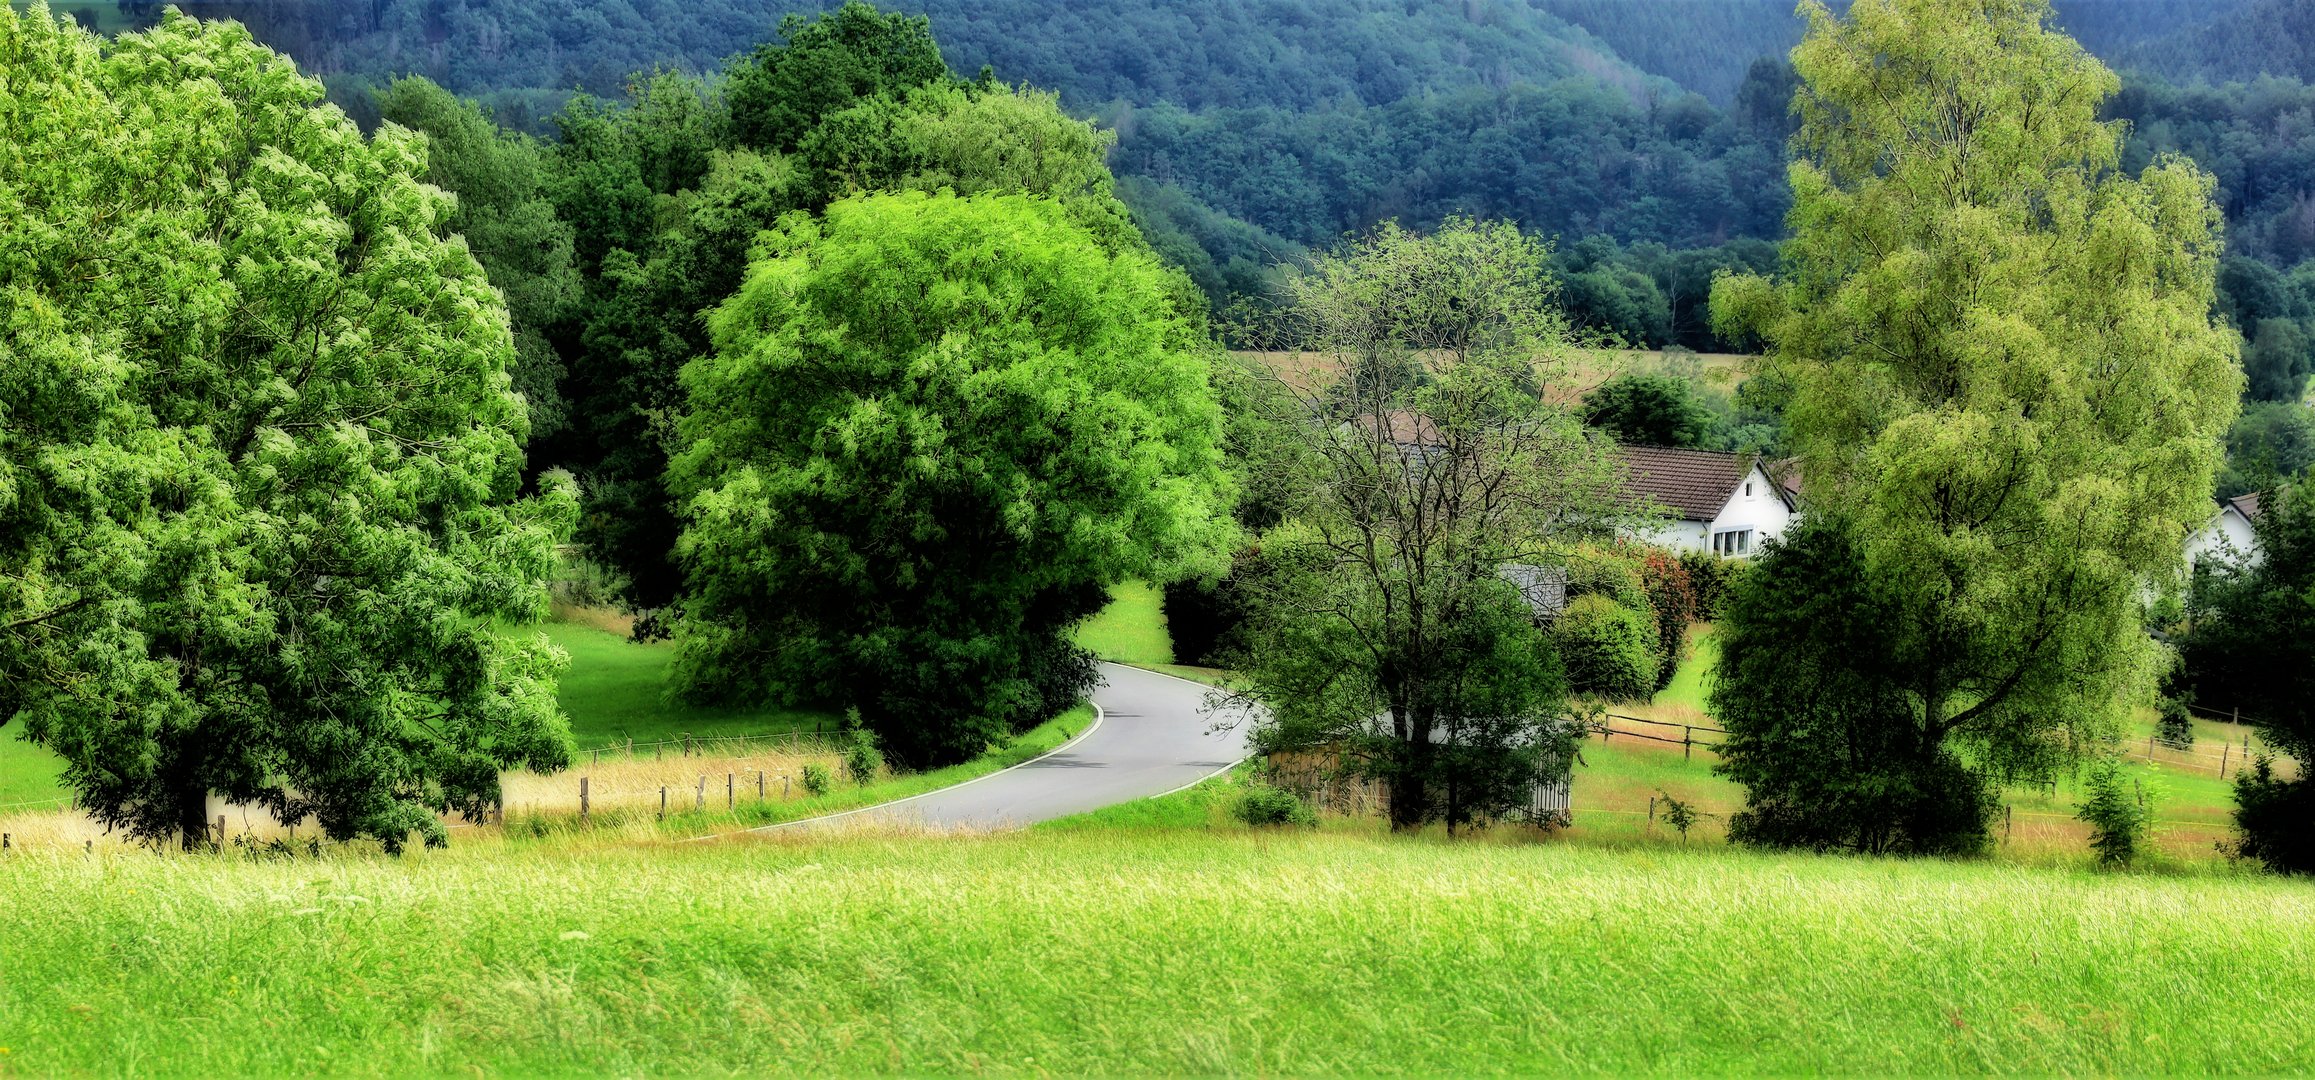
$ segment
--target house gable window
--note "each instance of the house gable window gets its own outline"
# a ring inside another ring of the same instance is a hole
[[[1726,556],[1749,555],[1751,548],[1752,529],[1725,530],[1712,534],[1712,549],[1715,554]]]

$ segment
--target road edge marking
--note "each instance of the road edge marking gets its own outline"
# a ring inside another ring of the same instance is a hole
[[[986,774],[903,798],[819,816],[758,826],[737,831],[690,838],[680,842],[688,843],[720,839],[827,821],[896,806],[935,795],[947,793],[1022,768],[1071,748],[1094,733],[1106,721],[1106,710],[1089,696],[1085,701],[1096,711],[1093,722],[1063,743],[1036,757]]]
[[[1195,787],[1235,769],[1258,754],[1250,749],[1244,755],[1216,770],[1175,788],[1128,802],[1163,798]],[[1185,683],[1211,692],[1224,689],[1206,683],[1140,665],[1114,661],[1107,661],[1113,664]],[[1126,805],[1121,803],[1112,805]]]

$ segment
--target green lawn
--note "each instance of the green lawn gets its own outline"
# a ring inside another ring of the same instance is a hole
[[[1458,844],[1360,830],[1049,829],[977,839],[826,838],[692,845],[564,837],[412,855],[283,860],[119,854],[19,855],[0,876],[0,905],[15,932],[0,935],[0,1069],[31,1074],[305,1075],[871,1073],[1957,1073],[2299,1072],[2314,1068],[2315,886],[2248,875],[2112,875],[1978,863],[1757,855],[1715,847],[1624,849],[1486,839]]]
[[[1133,581],[1111,589],[1112,600],[1108,607],[1079,627],[1075,635],[1077,643],[1105,660],[1145,666],[1165,666],[1173,663],[1172,647],[1162,608],[1162,590],[1146,584]]]
[[[48,750],[22,741],[12,726],[0,729],[0,814],[26,812],[64,805],[68,800],[57,784],[63,761]]]
[[[539,628],[570,655],[570,664],[559,682],[558,699],[569,716],[574,740],[581,751],[633,739],[638,742],[677,738],[686,733],[701,737],[764,734],[795,730],[834,729],[840,719],[827,713],[775,709],[696,706],[668,700],[665,692],[674,649],[669,643],[638,644],[621,635],[577,623],[549,623]]]

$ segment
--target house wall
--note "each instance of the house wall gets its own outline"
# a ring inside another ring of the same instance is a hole
[[[2190,568],[2204,558],[2230,558],[2247,554],[2255,564],[2259,557],[2254,530],[2250,522],[2232,506],[2227,506],[2205,526],[2190,536],[2185,546],[2186,563]]]
[[[1711,550],[1711,537],[1722,532],[1751,530],[1746,554],[1757,552],[1761,544],[1782,534],[1797,517],[1765,472],[1756,465],[1732,491],[1728,500],[1713,520],[1704,530],[1699,545],[1700,550]]]
[[[1635,538],[1646,544],[1678,552],[1707,550],[1708,523],[1690,518],[1659,523],[1652,527],[1638,529]]]

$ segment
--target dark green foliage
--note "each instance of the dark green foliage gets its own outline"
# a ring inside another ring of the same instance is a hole
[[[1687,382],[1671,375],[1621,375],[1596,388],[1585,400],[1585,421],[1624,443],[1655,446],[1698,447],[1711,431],[1712,413],[1693,399]]]
[[[1226,667],[1234,650],[1239,647],[1235,637],[1250,615],[1253,601],[1234,567],[1233,573],[1212,581],[1192,579],[1170,583],[1163,587],[1162,607],[1173,646],[1175,662],[1191,666]],[[1242,568],[1247,556],[1241,555],[1236,564]]]
[[[2258,322],[2242,358],[2247,380],[2245,395],[2248,400],[2268,402],[2298,402],[2302,397],[2308,374],[2315,369],[2315,351],[2311,351],[2310,338],[2298,320],[2271,317]]]
[[[1682,568],[1686,571],[1694,599],[1695,617],[1702,620],[1715,620],[1721,617],[1726,599],[1734,581],[1750,563],[1745,561],[1720,557],[1704,551],[1682,551],[1677,557]]]
[[[1917,705],[1890,675],[1905,670],[1906,649],[1896,609],[1877,596],[1852,538],[1840,522],[1818,514],[1767,545],[1729,590],[1718,626],[1722,654],[1709,691],[1712,713],[1727,731],[1715,770],[1746,787],[1747,806],[1729,821],[1732,840],[1764,846],[1854,850],[1875,853],[1951,854],[1979,851],[1988,843],[1994,791],[1985,778],[1967,765],[1947,741],[1949,733],[1924,723]]]
[[[729,135],[739,145],[774,151],[793,150],[828,117],[861,101],[879,97],[898,99],[908,90],[951,78],[925,17],[881,12],[860,0],[848,0],[837,10],[810,17],[791,13],[780,22],[780,42],[761,45],[750,56],[726,69]]]
[[[2187,703],[2173,696],[2165,695],[2158,702],[2158,717],[2155,730],[2155,738],[2161,745],[2180,750],[2190,750],[2195,742],[2191,713]]]
[[[2227,434],[2227,462],[2218,477],[2216,493],[2221,499],[2254,492],[2268,492],[2300,478],[2315,462],[2315,410],[2295,402],[2261,402],[2248,404]]]
[[[2251,566],[2223,565],[2198,575],[2188,599],[2188,631],[2177,640],[2181,665],[2176,679],[2195,701],[2220,709],[2239,709],[2269,746],[2299,762],[2315,760],[2315,617],[2315,498],[2302,486],[2288,486],[2265,498],[2255,528],[2263,560]],[[2258,777],[2238,780],[2238,823],[2246,850],[2273,868],[2295,872],[2315,870],[2315,781],[2277,778],[2264,769]]]
[[[2082,797],[2076,817],[2091,827],[2090,845],[2100,866],[2126,867],[2133,863],[2140,853],[2146,833],[2153,821],[2152,807],[2135,781],[2125,784],[2118,761],[2107,759],[2090,764],[2084,775]]]
[[[826,794],[832,786],[832,774],[826,766],[816,762],[808,762],[801,767],[800,785],[808,796],[818,796]]]
[[[1316,811],[1307,801],[1288,789],[1261,781],[1249,781],[1231,806],[1233,816],[1246,824],[1258,827],[1273,826],[1308,826],[1317,824]]]
[[[2249,769],[2235,775],[2235,823],[2240,835],[2237,852],[2244,857],[2255,859],[2274,872],[2290,874],[2315,873],[2315,784],[2304,779],[2286,780],[2275,775],[2272,757],[2261,755]]]
[[[1660,659],[1655,648],[1656,635],[1650,615],[1597,594],[1575,597],[1553,626],[1551,636],[1572,693],[1613,701],[1646,701],[1659,686]]]

